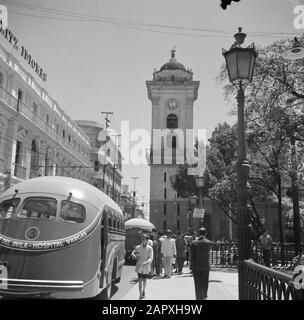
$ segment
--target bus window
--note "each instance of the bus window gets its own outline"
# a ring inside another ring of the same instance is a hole
[[[85,207],[77,203],[66,200],[63,200],[61,203],[60,213],[60,217],[67,221],[79,223],[83,223],[85,220]]]
[[[0,219],[7,219],[11,218],[12,214],[16,212],[15,211],[17,207],[20,202],[20,198],[13,198],[15,199],[4,200],[0,205]]]
[[[57,205],[57,200],[53,198],[41,197],[29,197],[24,200],[23,205],[19,213],[18,212],[18,217],[23,218],[34,218],[49,219],[53,219],[56,217]]]
[[[108,219],[108,228],[112,228],[112,219],[110,216]]]

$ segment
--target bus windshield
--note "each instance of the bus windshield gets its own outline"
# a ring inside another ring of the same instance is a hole
[[[23,205],[18,215],[18,217],[23,218],[32,218],[49,219],[53,219],[56,217],[57,207],[57,200],[53,198],[43,197],[29,197],[24,200]]]
[[[85,221],[85,207],[80,204],[71,201],[65,200],[64,199],[61,203],[60,213],[60,217],[67,221],[71,222],[82,223]]]
[[[13,198],[15,199],[4,200],[0,205],[0,219],[9,219],[15,211],[17,207],[20,202],[20,198]]]

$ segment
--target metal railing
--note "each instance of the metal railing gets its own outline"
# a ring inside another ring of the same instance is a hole
[[[210,264],[213,265],[217,266],[230,267],[234,266],[234,268],[237,264],[237,258],[238,252],[237,243],[235,242],[224,242],[222,243],[216,243],[212,248],[210,254]]]
[[[210,264],[218,266],[218,265],[225,266],[237,266],[238,251],[237,242],[217,242],[212,248],[210,254]],[[295,257],[294,244],[292,243],[285,243],[283,247],[284,247],[284,252],[285,260],[283,263],[281,260],[281,248],[280,243],[274,242],[272,246],[270,261],[272,267],[277,268],[284,268],[290,269],[292,266],[292,262]],[[264,264],[263,257],[263,252],[262,248],[261,243],[257,241],[258,242],[252,242],[252,256],[253,260],[257,263]],[[304,245],[301,246],[304,252]]]
[[[287,274],[271,269],[260,264],[248,260],[244,262],[245,274],[245,300],[292,300],[301,299],[301,290],[296,290],[293,285],[291,276]]]
[[[26,176],[26,167],[24,167],[18,164],[15,164],[14,176],[21,179],[25,180]]]

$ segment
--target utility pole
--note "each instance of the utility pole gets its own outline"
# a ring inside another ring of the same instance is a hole
[[[116,154],[117,138],[122,136],[120,135],[115,135],[115,139],[114,152],[113,169],[112,187],[112,197],[113,201],[114,199],[115,182],[115,170],[116,166],[115,165],[116,158]],[[118,162],[118,159],[117,160]]]
[[[105,123],[105,128],[107,134],[107,130],[109,126],[110,121],[111,122],[108,118],[109,115],[113,115],[113,112],[105,111],[100,113],[103,115],[105,115],[105,119],[104,117]],[[103,192],[105,192],[105,172],[107,164],[104,163],[103,168]],[[106,151],[107,140],[106,142],[105,140],[104,149],[104,155],[106,159],[106,157],[107,149]]]
[[[135,218],[135,199],[136,193],[135,189],[136,179],[138,179],[138,177],[131,177],[131,180],[132,178],[134,183],[133,194],[133,217],[131,218]]]

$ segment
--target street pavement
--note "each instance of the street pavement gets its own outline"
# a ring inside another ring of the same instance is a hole
[[[146,291],[146,296],[145,300],[195,300],[195,296],[194,281],[192,275],[189,271],[189,268],[185,265],[183,274],[173,274],[171,278],[167,279],[167,278],[156,277],[148,280]],[[211,271],[209,277],[209,281],[208,300],[238,300],[238,274],[236,270],[225,270],[221,271]],[[138,285],[136,285],[131,288],[129,292],[120,299],[122,300],[138,300],[139,296]]]

